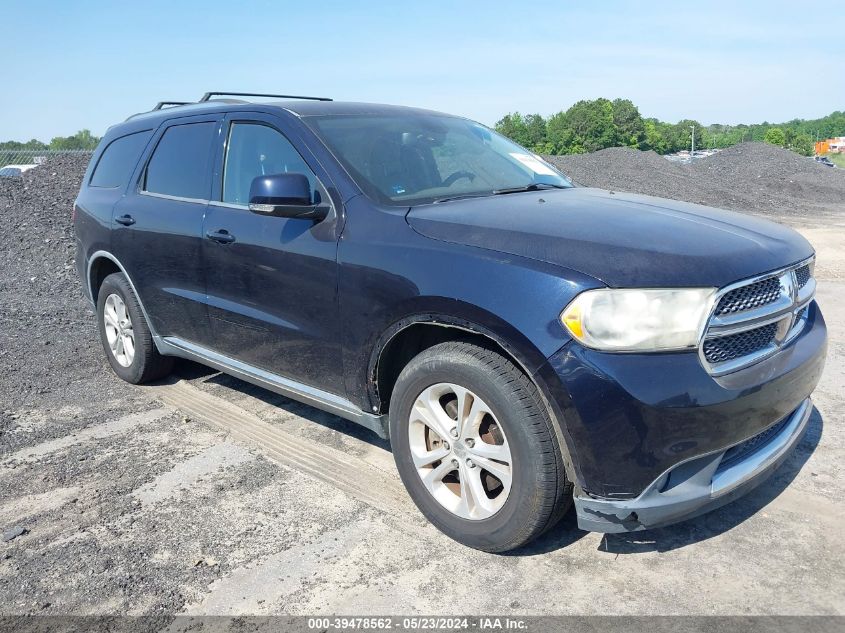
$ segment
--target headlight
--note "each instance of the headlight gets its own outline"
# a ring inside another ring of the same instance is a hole
[[[677,350],[695,347],[698,343],[713,305],[717,290],[713,288],[685,289],[600,289],[587,291],[580,294],[565,308],[560,317],[562,323],[574,338],[586,346],[600,350],[615,351],[658,351]]]

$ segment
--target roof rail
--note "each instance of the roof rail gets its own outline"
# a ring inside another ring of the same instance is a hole
[[[260,93],[236,92],[206,92],[198,102],[207,102],[214,96],[235,96],[258,97],[266,97],[288,99],[297,99],[321,101],[332,101],[332,98],[321,97],[289,95]]]
[[[320,101],[332,101],[332,98],[322,97],[303,96],[260,93],[236,92],[206,92],[198,102],[174,101],[164,101],[158,102],[150,112],[159,111],[168,107],[175,107],[209,102],[213,96],[262,97],[266,97],[288,99],[296,99]],[[245,103],[247,102],[232,99],[230,100],[220,100],[232,103]],[[128,116],[127,121],[147,112],[142,112]]]
[[[154,111],[163,109],[163,107],[168,106],[177,106],[188,105],[193,102],[175,101],[161,101],[163,102],[158,102],[152,110]]]

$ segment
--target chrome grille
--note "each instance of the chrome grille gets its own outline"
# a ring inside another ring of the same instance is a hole
[[[811,277],[810,265],[807,264],[796,269],[795,273],[797,284],[799,289],[804,287],[809,281]]]
[[[736,289],[729,292],[721,298],[714,314],[720,315],[739,312],[773,303],[777,300],[781,293],[781,285],[778,277],[771,277]]]
[[[709,363],[719,363],[731,360],[757,352],[774,343],[778,327],[778,323],[773,323],[758,328],[731,335],[705,340],[703,348],[705,357]]]
[[[808,310],[815,293],[815,281],[812,275],[812,261],[805,261],[779,271],[733,284],[723,289],[718,295],[699,350],[702,363],[712,375],[722,375],[738,370],[772,355],[800,334],[807,322]]]

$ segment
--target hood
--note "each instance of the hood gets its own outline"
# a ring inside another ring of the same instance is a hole
[[[601,189],[574,187],[570,189],[520,193],[461,200],[410,208],[407,219],[414,230],[429,238],[483,248],[544,261],[589,275],[612,287],[718,287],[797,262],[814,254],[811,245],[792,229],[755,217],[693,204],[627,193],[613,193]]]

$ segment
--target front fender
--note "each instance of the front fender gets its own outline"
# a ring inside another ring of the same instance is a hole
[[[371,360],[391,334],[391,330],[416,319],[441,320],[446,323],[465,324],[494,338],[514,355],[529,373],[536,371],[544,361],[571,339],[558,320],[561,311],[575,295],[589,288],[603,287],[601,283],[591,277],[547,263],[479,248],[435,240],[416,233],[396,209],[381,210],[362,196],[349,201],[347,208],[348,219],[338,250],[339,272],[339,321],[341,325],[347,397],[367,411],[371,408],[368,385]]]

